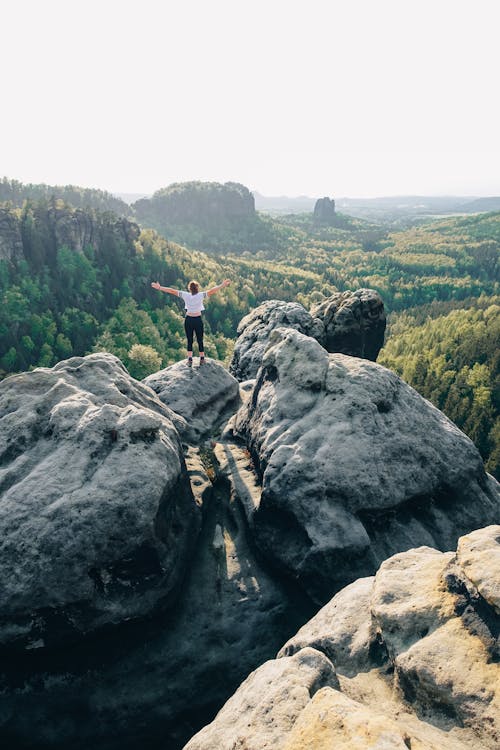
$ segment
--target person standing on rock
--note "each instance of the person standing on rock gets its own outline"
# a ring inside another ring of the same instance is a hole
[[[204,309],[203,300],[211,296],[223,288],[227,287],[230,283],[230,279],[225,279],[221,284],[213,287],[205,291],[200,291],[199,284],[197,281],[190,281],[188,285],[188,292],[175,290],[168,287],[162,287],[158,281],[150,283],[154,289],[183,298],[185,305],[186,316],[185,319],[185,329],[187,340],[187,363],[190,368],[193,362],[193,335],[196,335],[199,351],[200,361],[200,365],[205,364],[204,344],[203,340],[204,332],[202,313]]]

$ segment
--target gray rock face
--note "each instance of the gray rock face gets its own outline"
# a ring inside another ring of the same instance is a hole
[[[7,260],[9,261],[19,259],[23,257],[23,250],[20,220],[11,210],[0,207],[0,260]]]
[[[499,520],[499,485],[485,474],[481,457],[471,441],[440,412],[392,372],[372,362],[339,354],[328,354],[315,340],[289,328],[274,331],[251,400],[238,413],[233,428],[246,442],[262,480],[262,494],[259,506],[248,514],[257,545],[273,564],[301,583],[314,600],[325,603],[335,591],[358,577],[371,574],[388,555],[416,544],[427,544],[445,549],[454,546],[459,535],[475,527]]]
[[[239,385],[243,406],[229,424],[211,456],[191,445],[186,450],[185,467],[179,437],[195,442],[227,415],[224,388],[232,392],[235,384],[213,361],[187,375],[182,362],[155,379],[159,394],[179,411],[171,411],[146,384],[134,381],[112,355],[75,358],[53,368],[11,377],[0,384],[0,693],[0,743],[12,747],[136,750],[140,747],[180,748],[215,712],[248,674],[287,644],[280,659],[248,682],[246,690],[194,747],[265,749],[354,748],[361,732],[383,747],[419,747],[446,750],[463,748],[463,734],[448,723],[449,736],[435,724],[440,711],[450,712],[479,736],[474,716],[487,726],[494,701],[496,619],[498,538],[496,528],[461,539],[456,557],[427,550],[396,557],[373,578],[362,578],[343,591],[290,641],[290,636],[317,611],[310,598],[322,603],[345,582],[373,572],[392,552],[423,544],[451,549],[461,528],[472,529],[498,513],[497,485],[485,476],[479,455],[461,432],[391,372],[371,363],[339,354],[329,355],[315,340],[291,328],[275,330],[256,380]],[[442,650],[451,662],[455,636],[465,642],[458,620],[472,638],[448,678],[431,655]],[[423,714],[431,709],[435,727],[424,727],[394,695],[397,690]],[[201,399],[191,404],[183,393],[191,384]],[[208,390],[218,403],[211,413],[204,399]],[[468,668],[484,659],[488,668],[480,673]],[[324,716],[336,718],[326,731]],[[439,629],[443,640],[430,640]],[[470,689],[463,678],[473,674]]]
[[[33,231],[39,238],[44,238],[42,242],[43,247],[37,247],[37,252],[42,253],[46,262],[56,250],[65,247],[79,253],[83,252],[85,248],[92,248],[98,257],[105,237],[107,242],[111,240],[133,252],[133,242],[138,239],[140,232],[139,225],[124,218],[114,217],[110,214],[100,214],[89,210],[75,209],[52,203],[48,207],[35,204],[21,220],[13,210],[0,207],[0,259],[12,260],[30,256],[31,235]]]
[[[197,442],[204,437],[212,434],[221,421],[237,409],[239,402],[239,384],[219,362],[208,359],[203,366],[198,366],[198,361],[195,357],[193,368],[189,368],[185,362],[177,363],[145,378],[143,382],[158,394],[160,400],[186,420],[186,428],[180,430],[182,437],[189,442]]]
[[[317,200],[314,207],[314,222],[321,223],[329,224],[334,223],[336,217],[335,210],[335,200],[326,197]]]
[[[66,640],[70,641],[103,627],[146,616],[169,600],[182,578],[193,535],[199,520],[173,421],[181,427],[183,420],[165,407],[149,389],[131,378],[119,360],[105,353],[64,361],[51,369],[41,369],[9,377],[0,384],[0,575],[1,587],[0,644],[11,644],[17,648],[34,649]]]
[[[255,378],[261,363],[272,332],[279,327],[292,328],[315,339],[329,352],[338,352],[369,359],[375,361],[383,344],[386,321],[383,301],[378,293],[369,289],[362,289],[355,292],[348,291],[334,294],[326,300],[312,308],[309,314],[301,304],[274,300],[270,300],[263,303],[242,319],[237,330],[238,335],[229,371],[240,381]]]
[[[324,334],[319,340],[327,351],[347,354],[375,361],[384,342],[384,336],[386,325],[386,319],[383,301],[379,294],[375,291],[370,289],[361,289],[354,292],[348,291],[334,294],[322,303],[313,307],[310,312],[313,317],[322,321],[324,328]]]
[[[134,622],[124,622],[66,647],[59,643],[24,651],[3,651],[0,672],[1,699],[0,740],[6,747],[97,748],[101,750],[136,750],[140,747],[180,748],[208,720],[252,670],[270,658],[313,612],[255,560],[243,512],[232,496],[225,476],[211,485],[196,449],[190,446],[186,462],[197,503],[202,507],[204,521],[189,561],[189,571],[173,607]],[[88,721],[89,713],[99,715],[99,721]],[[135,463],[125,471],[130,476]]]
[[[500,558],[500,525],[475,531],[460,540],[457,553],[440,553],[426,546],[398,554],[383,563],[375,577],[360,580],[343,590],[285,645],[274,662],[269,662],[249,676],[212,722],[187,744],[186,750],[231,750],[236,747],[254,750],[271,746],[277,750],[380,748],[400,750],[411,747],[427,750],[495,750],[500,744],[500,667],[498,655],[499,618],[495,607],[481,596],[469,573],[479,580],[489,579],[492,587],[500,588],[497,564],[490,570],[489,557]],[[338,687],[333,679],[311,682],[311,666],[320,664],[321,656],[323,674],[337,675]],[[468,550],[466,566],[460,564]],[[291,661],[302,655],[303,662]]]
[[[87,247],[92,247],[98,254],[102,243],[103,231],[112,236],[114,241],[128,247],[139,237],[140,230],[138,225],[124,218],[116,218],[112,221],[109,214],[105,220],[100,216],[81,209],[49,208],[49,221],[56,240],[56,247],[68,247],[80,253]]]
[[[308,336],[323,337],[323,326],[321,322],[314,319],[300,303],[270,300],[263,303],[242,319],[237,329],[238,337],[235,345],[233,357],[230,366],[230,371],[239,381],[243,381],[255,378],[272,332],[277,328],[283,326],[295,329]]]

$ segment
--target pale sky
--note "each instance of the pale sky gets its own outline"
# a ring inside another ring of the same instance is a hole
[[[0,120],[0,175],[28,182],[81,185],[114,191],[149,193],[172,182],[190,180],[238,181],[264,194],[364,197],[403,194],[500,195],[500,43],[500,0],[207,0],[13,0],[2,3],[0,45],[3,108]]]

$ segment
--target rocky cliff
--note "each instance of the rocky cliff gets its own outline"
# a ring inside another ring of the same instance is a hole
[[[8,378],[0,383],[0,739],[8,748],[181,748],[217,711],[253,669],[241,710],[238,696],[192,747],[299,747],[321,732],[323,713],[342,716],[333,726],[345,745],[367,718],[371,732],[413,732],[425,710],[455,717],[489,749],[495,728],[493,680],[496,578],[485,573],[497,553],[495,532],[460,543],[457,555],[449,555],[461,535],[499,521],[499,485],[485,474],[477,449],[457,428],[392,372],[366,359],[327,351],[323,346],[327,315],[316,317],[299,307],[279,311],[279,328],[269,325],[272,303],[247,331],[238,364],[258,363],[254,378],[240,382],[214,361],[189,369],[181,362],[138,383],[112,355],[96,354]],[[429,656],[454,636],[467,648],[459,662],[472,677],[469,689],[457,672],[443,678]],[[398,724],[398,708],[384,707],[397,686],[415,718]],[[467,665],[482,654],[486,665],[476,673]],[[268,663],[287,642],[278,661]]]
[[[22,213],[9,208],[0,208],[0,259],[11,261],[25,258],[40,263],[52,263],[59,248],[66,247],[80,253],[87,249],[91,249],[98,255],[104,242],[112,242],[129,252],[139,235],[139,226],[125,218],[120,218],[110,214],[103,214],[87,209],[75,209],[56,202],[50,203],[38,203],[26,208]]]
[[[442,553],[426,546],[393,556],[384,562],[374,577],[360,579],[339,593],[281,649],[276,660],[267,662],[250,675],[211,723],[187,744],[185,750],[233,750],[236,746],[250,750],[302,750],[309,747],[318,750],[366,748],[437,750],[494,749],[500,746],[500,525],[483,528],[459,539],[456,551]]]
[[[21,231],[21,224],[19,219],[15,213],[10,209],[0,207],[0,260],[5,260],[9,261],[22,259],[23,255],[23,245]]]

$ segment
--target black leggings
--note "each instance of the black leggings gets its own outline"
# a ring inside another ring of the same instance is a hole
[[[204,345],[203,341],[204,329],[203,320],[201,316],[186,316],[185,321],[185,330],[187,338],[187,350],[192,352],[193,344],[193,333],[195,333],[198,345],[199,351],[204,353]]]

